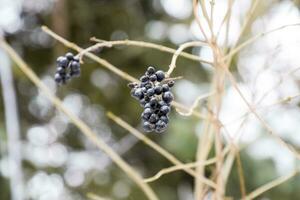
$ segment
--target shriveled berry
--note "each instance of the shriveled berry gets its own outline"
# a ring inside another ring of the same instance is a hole
[[[162,98],[166,103],[170,103],[174,98],[173,94],[169,91],[165,92],[162,96]]]
[[[133,88],[134,88],[139,84],[135,83],[129,83],[127,86],[132,89]]]
[[[170,81],[167,83],[169,87],[173,87],[175,83],[172,79],[171,81]]]
[[[163,80],[164,80],[165,76],[164,72],[160,70],[159,70],[155,73],[157,77],[157,81],[160,82]]]

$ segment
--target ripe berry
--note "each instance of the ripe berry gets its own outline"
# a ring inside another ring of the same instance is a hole
[[[154,97],[150,99],[149,103],[151,107],[155,107],[158,103],[156,98]]]
[[[142,76],[140,79],[141,82],[147,82],[149,79],[149,77],[147,76]]]
[[[160,70],[155,73],[157,77],[157,81],[160,82],[165,78],[165,75],[163,71]]]
[[[170,110],[169,106],[164,105],[164,107],[163,105],[160,109],[160,112],[165,115],[169,113],[170,111]]]
[[[154,129],[151,128],[151,123],[147,121],[146,121],[143,123],[143,127],[146,132],[150,132]]]
[[[159,83],[165,79],[165,75],[162,70],[156,71],[154,67],[148,67],[148,68],[144,75],[140,79],[141,83],[133,83],[128,85],[131,89],[131,95],[138,100],[144,109],[143,113],[141,115],[143,122],[143,127],[146,132],[154,131],[160,133],[166,130],[169,120],[168,116],[171,109],[170,104],[174,97],[169,89],[174,85],[174,81],[169,81],[166,83]],[[78,64],[74,64],[75,70]],[[73,65],[71,62],[71,69]]]
[[[65,57],[69,60],[71,60],[69,61],[73,60],[74,56],[71,52],[67,52],[69,53],[66,53]]]
[[[68,59],[64,57],[59,57],[57,60],[57,66],[60,67],[66,68],[68,65]]]
[[[162,92],[162,87],[160,86],[155,86],[154,90],[155,88],[155,94],[160,95]]]
[[[158,121],[159,119],[158,115],[156,114],[151,114],[150,119],[149,117],[149,122],[154,123]]]
[[[174,98],[172,93],[168,91],[169,92],[165,92],[162,97],[162,98],[166,103],[170,103]]]
[[[169,91],[169,87],[168,84],[163,84],[162,87],[162,91],[165,92]]]
[[[155,73],[155,68],[151,66],[149,67],[148,68],[146,73],[149,75],[151,75]]]
[[[155,94],[155,90],[152,88],[151,88],[147,90],[147,94],[149,97],[154,95]]]
[[[169,122],[169,118],[168,117],[163,115],[164,116],[159,117],[161,118],[159,119],[167,124]]]
[[[157,80],[157,76],[155,75],[151,75],[149,79],[151,80],[149,81],[155,82]]]
[[[65,73],[65,69],[62,67],[58,67],[56,71],[56,72],[62,74],[60,73]]]
[[[54,78],[57,83],[61,83],[62,79],[61,75],[57,73],[55,74],[55,78]]]

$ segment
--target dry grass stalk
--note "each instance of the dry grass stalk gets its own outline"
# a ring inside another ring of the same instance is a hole
[[[143,190],[148,198],[152,200],[159,200],[155,194],[148,184],[145,183],[140,175],[117,154],[100,138],[80,119],[65,107],[59,99],[55,96],[52,93],[48,88],[38,77],[31,69],[20,57],[4,40],[0,40],[0,46],[9,54],[11,58],[30,80],[38,87],[53,104],[57,109],[65,114],[76,127],[78,127],[85,136],[101,150],[105,152],[129,177]]]

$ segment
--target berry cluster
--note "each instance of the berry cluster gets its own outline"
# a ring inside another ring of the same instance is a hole
[[[65,56],[61,56],[57,58],[57,69],[55,75],[55,81],[59,84],[64,84],[69,80],[74,77],[79,77],[80,75],[80,64],[79,59],[72,54],[73,53],[68,52]]]
[[[131,83],[128,85],[131,89],[131,96],[139,101],[144,110],[141,116],[143,120],[143,127],[146,132],[154,131],[160,133],[166,130],[169,120],[168,114],[170,113],[171,109],[171,103],[174,98],[172,93],[170,89],[174,84],[174,80],[168,80],[170,81],[165,80],[165,73],[160,70],[156,71],[155,68],[150,66],[147,70],[145,74],[140,79],[141,83]]]

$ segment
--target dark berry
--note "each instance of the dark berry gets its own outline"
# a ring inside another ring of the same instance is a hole
[[[156,106],[158,103],[157,99],[154,97],[150,99],[149,103],[152,108],[156,107]]]
[[[147,94],[149,97],[154,95],[155,94],[155,90],[152,88],[150,88],[147,90]]]
[[[141,99],[140,101],[140,105],[142,106],[146,106],[145,105],[147,102],[144,100],[146,99]]]
[[[167,104],[167,103],[163,101],[159,101],[159,104],[158,102],[159,107],[166,106]]]
[[[71,62],[71,63],[70,67],[71,65],[71,70],[76,70],[80,69],[80,63],[75,61]]]
[[[151,108],[151,107],[150,103],[146,103],[144,106],[144,108]]]
[[[147,89],[144,87],[141,88],[141,89],[143,93],[147,93]]]
[[[65,54],[67,55],[65,55],[68,60],[73,60],[74,56],[73,53],[69,52],[67,53]]]
[[[146,120],[143,124],[143,129],[147,132],[151,132],[153,130],[151,126],[151,123],[147,121]]]
[[[62,80],[62,76],[60,74],[56,73],[54,78],[57,83],[61,83]]]
[[[155,68],[151,66],[149,68],[148,66],[147,73],[149,75],[151,75],[155,73]]]
[[[62,74],[60,73],[65,73],[65,68],[61,67],[58,67],[56,71],[57,73]]]
[[[67,67],[69,62],[67,58],[65,57],[59,57],[57,60],[57,66],[60,67],[65,67],[63,68]]]
[[[161,118],[159,119],[167,124],[169,122],[169,118],[168,117],[163,115],[164,116],[159,117]]]
[[[169,113],[170,111],[170,107],[165,105],[160,108],[160,112],[165,115]]]
[[[148,120],[150,116],[151,116],[153,111],[151,110],[153,109],[147,108],[146,108],[142,114],[143,119]]]
[[[152,84],[150,83],[148,83],[145,85],[146,89],[152,88]]]
[[[150,119],[149,117],[149,122],[154,123],[156,123],[159,119],[158,115],[156,114],[151,114]]]
[[[73,60],[79,63],[80,60],[79,59],[76,55],[74,58],[73,56]]]
[[[79,70],[69,72],[71,73],[69,74],[73,77],[79,77],[81,73],[80,68]]]
[[[164,72],[160,70],[155,73],[157,77],[157,81],[160,82],[163,80],[164,80],[165,76]]]
[[[155,94],[160,95],[162,92],[162,87],[160,86],[155,86],[154,91],[155,89]]]
[[[154,75],[152,75],[149,77],[150,81],[155,82],[157,79],[156,75],[152,74]]]
[[[148,103],[150,101],[150,97],[146,96],[144,96],[145,101]]]
[[[140,99],[141,99],[145,96],[144,95],[141,89],[139,88],[134,91],[134,96]]]
[[[165,92],[169,91],[169,86],[167,84],[163,84],[162,87],[162,91]]]
[[[170,81],[167,83],[169,87],[173,87],[175,83],[172,79],[171,81]]]
[[[162,95],[162,99],[167,103],[170,103],[174,98],[172,93],[168,91],[166,92]]]
[[[142,76],[140,79],[141,82],[145,82],[149,81],[149,77],[147,76]]]

